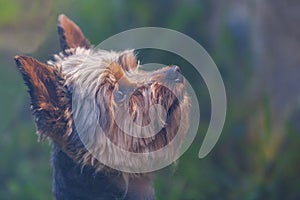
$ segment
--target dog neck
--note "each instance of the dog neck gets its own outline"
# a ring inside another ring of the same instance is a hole
[[[75,162],[64,153],[58,145],[53,144],[52,155],[52,165],[54,170],[53,181],[53,191],[54,195],[57,200],[64,199],[88,199],[111,200],[115,199],[134,200],[139,199],[144,200],[154,200],[153,180],[151,175],[133,177],[135,176],[130,176],[129,180],[126,182],[120,172],[111,173],[97,172],[92,168],[88,166],[83,167]]]

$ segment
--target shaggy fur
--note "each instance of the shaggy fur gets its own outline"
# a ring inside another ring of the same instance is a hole
[[[128,152],[139,153],[144,153],[156,151],[169,144],[178,132],[179,126],[186,132],[188,125],[189,100],[185,91],[185,82],[177,66],[166,67],[157,71],[149,72],[140,70],[138,62],[132,50],[118,52],[98,50],[91,47],[90,43],[85,37],[77,25],[65,16],[60,15],[58,25],[58,30],[62,51],[46,64],[40,62],[33,58],[25,56],[16,56],[15,59],[24,80],[29,89],[32,105],[32,110],[37,128],[37,132],[40,140],[47,138],[53,141],[52,160],[54,171],[53,193],[56,199],[154,199],[154,192],[152,186],[152,176],[148,174],[128,174],[110,168],[101,163],[98,158],[104,158],[116,166],[121,166],[125,163],[130,167],[139,167],[145,164],[146,160],[133,161],[114,151],[109,142]],[[174,150],[161,157],[166,159],[173,158],[180,148],[174,148]],[[152,116],[150,107],[156,104],[161,105],[163,109],[157,109]],[[154,136],[155,127],[162,127]],[[180,143],[174,146],[179,147]]]

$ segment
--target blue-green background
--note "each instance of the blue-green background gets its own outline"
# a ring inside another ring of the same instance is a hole
[[[203,81],[185,60],[167,52],[151,50],[140,51],[138,55],[142,63],[153,62],[179,65],[185,75],[194,86],[200,101],[201,121],[198,135],[190,148],[175,164],[156,173],[155,186],[157,199],[167,200],[234,199],[254,200],[259,199],[300,199],[300,164],[299,105],[299,90],[297,86],[300,80],[299,60],[300,54],[300,39],[298,30],[300,15],[298,2],[289,0],[284,2],[267,0],[264,6],[256,1],[231,1],[169,0],[154,0],[150,1],[136,0],[121,1],[97,0],[76,1],[0,0],[0,199],[52,199],[51,189],[50,142],[38,143],[34,125],[29,108],[30,103],[26,88],[12,58],[17,54],[25,54],[33,56],[44,62],[60,49],[56,29],[56,20],[59,13],[64,13],[76,22],[93,44],[97,44],[110,36],[125,30],[138,27],[149,26],[165,27],[179,31],[198,41],[208,52],[216,63],[224,80],[228,99],[228,110],[225,126],[219,141],[211,153],[203,159],[199,159],[197,155],[210,119],[210,103],[208,91]]]

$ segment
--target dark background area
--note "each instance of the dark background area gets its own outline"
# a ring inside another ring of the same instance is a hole
[[[52,55],[60,50],[56,27],[56,21],[59,14],[64,13],[78,24],[93,44],[98,44],[110,36],[129,29],[146,26],[164,27],[182,32],[200,43],[211,56],[217,65],[224,81],[228,100],[227,118],[221,137],[212,152],[201,160],[197,155],[209,123],[210,115],[210,100],[206,86],[201,77],[196,75],[188,64],[183,60],[166,52],[146,50],[139,53],[139,58],[142,63],[152,62],[178,64],[188,80],[192,82],[200,100],[201,120],[198,134],[192,145],[177,163],[158,172],[155,181],[156,199],[184,200],[215,199],[242,199],[246,200],[265,199],[300,199],[300,155],[299,151],[300,141],[299,111],[300,101],[299,89],[300,75],[300,1],[292,0],[246,0],[211,1],[191,0],[183,1],[177,0],[153,1],[130,0],[126,1],[108,0],[65,1],[9,0],[0,0],[0,159],[0,199],[52,199],[51,189],[50,142],[37,143],[37,137],[29,106],[29,98],[25,86],[13,60],[14,55],[25,54],[33,56],[42,61],[47,61]]]

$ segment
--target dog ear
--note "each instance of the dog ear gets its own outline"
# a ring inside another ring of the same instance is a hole
[[[22,56],[15,56],[16,65],[17,65],[22,75],[26,85],[28,86],[28,91],[30,95],[31,99],[31,106],[37,127],[37,131],[39,136],[39,140],[49,137],[54,140],[59,140],[62,134],[62,131],[65,130],[63,133],[67,132],[69,130],[66,126],[71,115],[68,108],[69,102],[68,92],[67,91],[63,84],[63,80],[60,76],[58,71],[54,68],[45,64],[40,62],[32,57]]]
[[[123,69],[127,71],[136,69],[138,66],[138,62],[135,55],[133,50],[128,50],[130,51],[126,51],[118,58],[118,62],[122,67]]]
[[[60,44],[63,51],[64,50],[72,48],[80,47],[88,49],[90,48],[90,42],[86,39],[84,35],[78,26],[71,20],[67,17],[65,15],[61,14],[58,19],[58,23],[57,27],[60,40]]]

